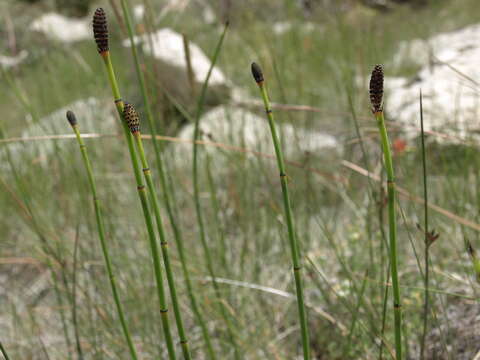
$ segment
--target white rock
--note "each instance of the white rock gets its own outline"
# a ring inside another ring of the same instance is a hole
[[[273,24],[272,28],[273,32],[277,35],[281,35],[291,30],[292,26],[292,23],[290,22],[277,22]]]
[[[295,23],[285,21],[283,22],[275,22],[272,27],[272,31],[277,35],[282,35],[291,31],[296,28],[300,31],[303,32],[307,33],[311,32],[315,30],[316,26],[314,23],[310,22],[304,22],[300,24],[296,25]]]
[[[233,108],[226,106],[218,106],[205,114],[200,120],[201,139],[244,148],[269,154],[274,154],[269,125],[265,117],[260,116],[241,108]],[[342,153],[342,147],[335,137],[324,133],[296,128],[289,124],[279,125],[279,133],[283,136],[285,157],[292,159],[307,152],[321,156],[327,151],[337,153]],[[182,144],[173,145],[176,152],[176,158],[189,162],[191,158],[191,142],[194,132],[194,124],[189,124],[179,133],[179,138],[186,141]],[[218,153],[219,149],[212,146],[206,146],[207,151],[213,154]]]
[[[12,57],[8,56],[0,55],[0,66],[6,69],[17,66],[18,65],[25,61],[28,56],[28,52],[26,50],[22,50],[17,56]]]
[[[71,43],[91,38],[92,36],[90,20],[69,18],[53,12],[42,15],[30,25],[30,29],[42,33],[50,39],[66,43]]]
[[[428,64],[431,59],[431,45],[427,41],[420,39],[414,39],[410,41],[401,41],[398,46],[397,51],[393,60],[393,65],[397,67],[402,65],[403,62],[407,60],[407,61],[412,62],[418,65]]]
[[[386,78],[385,83],[387,92],[386,103],[386,110],[390,118],[395,118],[411,126],[407,129],[419,128],[419,93],[422,89],[424,110],[424,122],[426,130],[434,130],[446,133],[460,139],[468,137],[472,130],[476,130],[480,128],[478,120],[480,100],[479,91],[480,68],[477,63],[480,58],[480,25],[474,25],[457,31],[437,35],[427,41],[424,47],[430,50],[417,57],[423,62],[423,67],[418,73],[414,80]],[[419,40],[414,40],[411,48],[420,48]],[[418,130],[410,130],[408,134],[414,136],[418,134]],[[432,58],[433,63],[429,64]],[[404,50],[406,45],[402,45]],[[416,53],[411,54],[415,57]]]
[[[206,5],[205,4],[202,13],[202,15],[203,19],[206,24],[213,24],[216,20],[216,15],[212,8],[210,6]]]
[[[162,9],[159,15],[158,14],[159,19],[163,18],[164,17],[171,12],[182,12],[188,5],[190,1],[191,0],[168,0],[166,4]]]
[[[186,71],[187,67],[182,35],[169,28],[163,28],[152,34],[145,34],[139,37],[137,35],[134,39],[135,43],[141,43],[145,53],[149,54],[160,60],[170,65],[182,68]],[[195,78],[197,82],[203,83],[211,65],[211,61],[204,53],[198,45],[190,41],[190,49],[191,63]],[[218,67],[214,67],[209,82],[210,85],[225,85],[227,81],[224,75]],[[123,41],[123,46],[130,47],[130,40],[127,39]],[[152,35],[153,49],[152,49],[147,38]]]
[[[135,5],[133,8],[133,14],[134,18],[136,21],[140,21],[143,20],[145,12],[145,6],[142,4],[138,4],[140,5]]]

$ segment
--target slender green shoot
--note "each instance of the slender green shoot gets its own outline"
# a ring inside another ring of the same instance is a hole
[[[10,360],[10,359],[1,341],[0,342],[0,351],[4,357],[5,359],[6,360]]]
[[[219,302],[221,314],[227,326],[230,340],[234,348],[236,360],[240,360],[240,355],[233,331],[231,322],[225,305],[221,299],[220,289],[217,282],[210,250],[207,242],[207,238],[204,223],[202,210],[200,202],[200,192],[198,174],[198,142],[200,134],[200,117],[202,113],[209,80],[213,69],[217,61],[228,27],[228,22],[227,22],[222,33],[215,49],[210,67],[205,80],[202,86],[196,109],[194,133],[193,138],[193,167],[192,169],[193,177],[194,199],[200,239],[204,254],[209,274],[212,279],[212,283],[218,303]]]
[[[162,272],[157,243],[154,231],[153,222],[148,204],[145,185],[143,184],[141,170],[135,150],[132,136],[128,127],[125,121],[121,121],[131,160],[140,200],[148,234],[153,264],[160,309],[161,320],[168,352],[170,360],[176,360],[175,348],[170,329],[168,314],[168,310],[162,276]],[[95,13],[93,22],[94,34],[98,50],[105,64],[115,103],[121,120],[123,120],[124,103],[121,97],[108,48],[108,32],[105,13],[100,7]]]
[[[74,132],[81,151],[83,161],[87,174],[89,184],[92,195],[96,218],[98,233],[103,254],[109,280],[114,300],[121,325],[130,353],[132,359],[136,360],[138,358],[126,321],[125,316],[118,291],[112,265],[105,234],[102,210],[100,205],[100,201],[98,197],[96,183],[86,147],[79,130],[77,120],[73,112],[69,111],[67,114],[67,118]]]
[[[401,307],[400,292],[398,276],[398,261],[396,237],[397,233],[396,224],[395,199],[395,183],[393,163],[389,139],[385,123],[383,111],[383,84],[384,80],[383,69],[382,65],[376,65],[372,73],[370,84],[370,98],[372,105],[372,110],[378,125],[381,138],[382,149],[384,156],[384,162],[387,179],[388,212],[389,222],[389,232],[390,246],[389,250],[390,258],[390,265],[393,293],[394,322],[395,336],[395,343],[396,359],[402,360],[402,344]]]
[[[252,63],[251,70],[254,78],[260,90],[268,120],[276,155],[278,168],[280,173],[280,178],[282,190],[285,215],[287,225],[289,242],[290,246],[296,290],[298,310],[301,329],[303,352],[303,356],[305,360],[310,359],[309,332],[308,327],[307,316],[305,307],[301,271],[302,266],[299,253],[299,249],[295,233],[293,216],[291,208],[289,192],[288,189],[287,178],[282,150],[280,144],[267,90],[264,79],[263,73],[259,65]]]
[[[163,223],[157,198],[155,187],[144,149],[140,131],[140,122],[138,114],[132,104],[125,102],[124,111],[124,118],[132,133],[136,143],[138,152],[143,168],[143,172],[148,188],[151,204],[153,208],[160,240],[161,249],[165,267],[167,279],[170,290],[175,318],[177,323],[183,355],[186,360],[191,359],[190,351],[188,345],[188,341],[184,329],[175,283],[168,250],[168,244],[163,227]]]
[[[419,101],[420,99],[420,113],[421,135],[421,141],[422,159],[423,171],[424,203],[424,234],[425,238],[424,243],[424,252],[425,270],[424,284],[425,289],[424,298],[423,329],[421,340],[420,349],[420,359],[423,360],[425,357],[425,343],[428,326],[429,304],[429,248],[430,248],[428,232],[429,227],[428,216],[428,201],[427,178],[426,158],[425,143],[423,108],[422,94],[420,91]]]
[[[74,334],[75,338],[78,357],[79,360],[84,360],[83,350],[81,345],[79,329],[78,322],[78,311],[77,304],[78,306],[77,297],[77,268],[78,254],[79,240],[79,236],[78,225],[77,227],[74,246],[73,263],[72,286],[72,294],[71,298],[72,308],[72,320],[74,328]],[[66,273],[63,270],[62,273]]]
[[[182,34],[183,46],[187,68],[187,75],[189,83],[192,96],[195,97],[195,75],[192,66],[190,50],[190,45],[189,40],[186,34]]]

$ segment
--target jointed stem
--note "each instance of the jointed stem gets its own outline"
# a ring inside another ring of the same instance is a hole
[[[427,172],[426,161],[425,140],[423,116],[423,107],[422,96],[420,92],[420,105],[421,127],[421,139],[423,174],[424,198],[425,199],[424,206],[424,245],[425,253],[424,251],[425,271],[425,277],[424,282],[425,286],[424,301],[423,329],[420,346],[420,359],[423,360],[425,357],[425,341],[428,328],[429,306],[429,256],[429,235],[428,231],[429,227],[428,208]]]
[[[310,359],[309,335],[307,319],[304,302],[303,288],[301,274],[301,264],[296,236],[294,226],[289,195],[283,155],[276,129],[275,122],[273,116],[267,91],[264,80],[257,82],[260,89],[268,119],[277,160],[277,164],[280,174],[280,178],[282,190],[285,214],[288,232],[296,288],[297,302],[301,329],[303,352],[304,360]]]
[[[107,271],[108,276],[119,318],[130,353],[132,359],[136,360],[138,358],[131,337],[128,327],[126,323],[125,317],[118,292],[115,278],[113,272],[108,247],[106,243],[104,226],[102,213],[99,199],[97,195],[96,183],[94,177],[90,161],[87,152],[86,147],[76,124],[73,124],[72,127],[77,139],[81,152],[83,160],[87,173],[89,183],[92,194],[95,211],[99,237]]]
[[[172,303],[177,304],[177,305],[173,307],[180,337],[180,341],[185,359],[191,359],[190,353],[181,316],[175,284],[168,250],[168,243],[166,239],[163,227],[163,224],[157,199],[157,195],[151,174],[145,154],[141,137],[139,132],[135,132],[134,136],[138,151],[139,156],[142,163],[144,176],[149,190],[151,205],[152,203],[157,225],[157,230],[159,234],[162,253],[165,266],[167,279],[171,294],[172,299]]]
[[[113,68],[111,61],[109,51],[102,54],[107,70],[115,102],[122,124],[130,155],[135,178],[144,216],[150,243],[152,259],[154,264],[154,270],[160,307],[161,319],[170,360],[176,360],[173,340],[171,334],[168,316],[168,310],[166,302],[165,291],[163,285],[161,266],[156,239],[153,227],[153,223],[148,205],[145,186],[144,186],[140,169],[133,142],[133,137],[127,125],[123,120],[123,112],[124,104],[121,98]]]
[[[144,173],[153,206],[157,224],[158,232],[160,237],[162,253],[166,270],[173,308],[185,360],[187,360],[191,358],[186,335],[177,296],[175,284],[169,258],[167,243],[164,233],[155,188],[152,181],[150,171],[145,171],[148,167],[140,136],[135,136],[139,153],[144,169]],[[172,227],[177,228],[171,209],[163,163],[161,156],[161,150],[156,138],[156,129],[146,88],[143,74],[141,70],[137,52],[133,37],[133,30],[126,0],[122,0],[121,3],[131,43],[133,57],[142,95],[144,102],[148,121],[152,134],[153,143],[156,156],[156,161],[160,176],[162,188],[167,205],[167,209]],[[181,254],[182,269],[187,273],[182,243],[179,247]],[[177,244],[183,242],[178,236],[178,232],[175,233]],[[207,344],[209,344],[208,332],[204,332]]]
[[[393,293],[394,317],[395,339],[396,359],[401,360],[402,358],[402,345],[401,308],[400,293],[398,277],[397,261],[396,226],[395,203],[395,184],[393,164],[390,146],[384,118],[383,111],[375,111],[375,116],[380,133],[382,146],[382,150],[384,155],[385,168],[387,176],[388,211],[389,218],[390,256],[390,264]]]

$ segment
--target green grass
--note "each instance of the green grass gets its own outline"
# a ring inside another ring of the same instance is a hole
[[[321,25],[308,35],[301,32],[302,15],[287,1],[262,9],[251,0],[249,9],[238,7],[232,18],[217,63],[235,85],[245,89],[252,99],[259,95],[248,68],[252,59],[260,62],[267,77],[272,101],[314,106],[323,109],[324,113],[274,111],[278,124],[291,123],[298,129],[332,132],[346,146],[342,157],[326,158],[317,153],[292,159],[299,166],[286,162],[293,216],[301,249],[312,359],[366,359],[391,358],[395,351],[394,322],[391,304],[392,289],[385,285],[388,278],[388,218],[379,183],[341,165],[344,158],[377,174],[382,162],[378,135],[369,130],[376,125],[369,111],[368,89],[355,80],[359,75],[366,79],[373,63],[384,63],[387,76],[410,75],[416,70],[407,62],[395,70],[388,67],[399,41],[422,38],[473,23],[480,9],[478,0],[444,1],[418,12],[405,8],[384,16],[368,12],[334,15],[319,11],[310,19]],[[293,359],[303,353],[294,284],[289,268],[291,256],[275,159],[221,148],[205,153],[201,144],[198,170],[199,202],[212,264],[207,264],[196,217],[191,163],[174,155],[173,149],[186,146],[191,160],[191,146],[143,139],[159,199],[180,308],[193,359],[209,358],[206,333],[218,359],[232,359],[234,342],[242,359]],[[88,179],[73,138],[28,142],[14,147],[0,142],[0,274],[8,276],[4,286],[0,279],[0,323],[9,325],[0,327],[0,342],[11,359],[47,358],[54,359],[77,359],[76,331],[84,359],[123,359],[129,357],[103,258]],[[139,359],[167,358],[149,246],[141,205],[135,192],[136,182],[123,138],[118,137],[84,138],[94,170],[112,264],[125,316]],[[110,100],[111,91],[93,41],[81,42],[67,49],[24,31],[35,10],[11,2],[19,46],[32,53],[29,63],[8,75],[12,81],[0,81],[1,138],[19,136],[28,125],[26,115],[32,111],[39,119],[72,101],[93,96]],[[397,186],[423,197],[425,179],[429,202],[479,224],[480,188],[478,147],[457,145],[440,146],[427,137],[425,147],[428,174],[422,172],[422,146],[413,142],[407,151],[394,157]],[[453,329],[456,320],[447,318],[447,307],[460,303],[478,304],[479,297],[475,271],[463,240],[480,249],[479,232],[430,209],[427,225],[441,236],[430,248],[428,330],[447,323]],[[415,224],[424,224],[424,206],[399,195],[397,204],[399,273],[404,319],[402,326],[404,357],[418,355],[424,326],[425,274],[424,234]],[[131,50],[120,46],[121,36],[110,8],[105,4],[112,30],[111,51],[123,97],[136,104],[144,103]],[[204,24],[192,5],[183,12],[166,16],[157,23],[184,33],[211,56],[219,39],[221,27]],[[178,119],[179,110],[166,103],[162,85],[155,80],[151,58],[139,53],[152,115],[160,135],[163,117]],[[293,19],[299,26],[278,38],[270,31],[274,21]],[[447,347],[455,339],[452,334],[442,330],[438,347],[452,358],[458,349]],[[33,282],[43,275],[48,291],[33,295]],[[198,97],[185,107],[187,122],[194,120]],[[282,138],[283,148],[295,148],[297,139]],[[40,149],[53,143],[53,151],[45,160]],[[148,121],[148,106],[138,106],[141,116]],[[182,352],[177,335],[173,333],[177,357]],[[70,134],[68,123],[57,124],[63,134]],[[214,267],[217,287],[213,288],[209,266]],[[159,11],[157,2],[152,1],[154,18]],[[162,179],[156,157],[161,152]],[[386,289],[388,293],[385,319],[383,313]],[[0,44],[0,53],[9,53],[5,44]],[[274,156],[274,149],[265,147],[262,151]],[[23,104],[14,89],[24,93]],[[335,182],[323,173],[343,179]],[[263,116],[261,106],[252,110]],[[0,32],[7,31],[2,21]]]

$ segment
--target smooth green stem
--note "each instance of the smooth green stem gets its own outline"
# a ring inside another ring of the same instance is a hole
[[[181,315],[181,311],[178,304],[178,298],[176,290],[175,283],[168,250],[168,244],[163,227],[163,223],[157,198],[155,187],[149,166],[145,154],[140,132],[135,132],[134,136],[139,156],[143,167],[143,171],[149,192],[151,205],[153,206],[154,214],[156,220],[158,233],[159,233],[161,249],[165,267],[167,279],[173,304],[174,313],[179,333],[182,350],[185,359],[191,359],[191,357]]]
[[[71,299],[72,305],[72,320],[74,328],[74,332],[75,338],[78,357],[78,360],[84,360],[83,350],[81,344],[80,337],[80,333],[78,324],[77,289],[77,267],[79,239],[78,234],[78,228],[77,230],[75,239],[74,252],[72,282],[72,301]]]
[[[60,318],[62,324],[62,328],[66,344],[68,356],[67,359],[70,360],[72,359],[71,344],[70,336],[69,336],[67,324],[65,316],[63,301],[60,291],[57,277],[55,272],[52,267],[52,279],[54,291],[59,310]]]
[[[390,263],[388,263],[386,274],[387,273],[386,279],[387,277],[386,283],[384,289],[383,299],[382,306],[382,322],[381,326],[380,335],[382,339],[384,338],[386,322],[387,314],[387,310],[388,298],[389,290],[388,281],[389,283],[391,273],[390,272]],[[380,344],[379,355],[379,359],[382,360],[383,358],[383,354],[384,342],[383,340]],[[383,266],[382,269],[383,271]]]
[[[304,303],[303,287],[301,273],[301,264],[298,245],[295,232],[293,218],[290,201],[282,149],[281,148],[271,107],[265,83],[263,81],[258,83],[267,115],[270,128],[277,161],[277,165],[280,173],[280,178],[282,190],[285,215],[287,225],[289,242],[290,246],[295,282],[298,308],[301,331],[303,351],[303,356],[305,360],[310,359],[309,335],[306,311]]]
[[[206,165],[206,169],[211,201],[211,206],[214,213],[214,224],[216,228],[218,234],[219,244],[219,258],[221,258],[222,263],[225,273],[230,276],[230,266],[229,268],[227,253],[228,253],[225,239],[225,235],[220,222],[220,207],[218,202],[217,193],[215,188],[215,184],[211,168],[211,159],[210,155],[207,155]]]
[[[109,280],[114,300],[121,325],[130,353],[132,359],[138,359],[136,351],[131,338],[130,332],[128,328],[118,292],[115,277],[113,271],[110,257],[105,235],[103,217],[99,197],[98,199],[96,184],[92,168],[87,151],[86,146],[81,136],[77,125],[72,126],[72,127],[79,145],[86,170],[89,184],[92,195],[96,218],[98,233],[106,267]]]
[[[142,176],[137,156],[134,149],[133,137],[128,127],[123,118],[123,111],[124,103],[121,98],[113,68],[111,61],[109,52],[105,52],[102,56],[106,65],[110,83],[115,101],[116,106],[119,114],[130,154],[134,175],[136,180],[138,193],[140,200],[148,234],[154,268],[155,279],[156,281],[157,293],[159,300],[161,319],[170,360],[176,360],[174,343],[172,338],[168,316],[168,311],[162,277],[161,265],[159,255],[158,247],[154,231],[153,223],[148,204],[146,190],[142,180]]]
[[[397,360],[402,360],[402,344],[401,307],[400,292],[398,276],[398,262],[396,233],[395,192],[395,182],[393,164],[391,150],[388,135],[385,124],[383,112],[376,112],[375,116],[381,137],[382,149],[384,156],[384,160],[387,177],[388,211],[389,220],[390,256],[390,265],[393,293],[394,320],[395,338],[395,347]]]
[[[197,106],[195,118],[195,123],[193,141],[193,168],[192,166],[193,182],[194,198],[197,220],[199,228],[199,234],[209,274],[212,279],[212,283],[218,303],[219,302],[221,314],[227,326],[228,334],[234,350],[235,358],[239,360],[241,359],[238,346],[236,342],[228,312],[225,305],[221,299],[220,289],[217,282],[210,250],[207,241],[202,210],[200,202],[200,194],[198,174],[198,146],[197,141],[199,140],[200,130],[199,125],[209,81],[213,69],[217,60],[228,28],[228,24],[226,24],[223,32],[217,44],[212,60],[212,62],[201,90]]]
[[[349,329],[346,348],[343,353],[343,358],[347,358],[347,356],[350,356],[350,351],[352,343],[352,339],[357,321],[361,306],[364,298],[364,294],[366,286],[368,275],[368,269],[365,273],[360,290],[357,297],[357,303],[354,309],[352,316],[352,320],[351,325]]]
[[[5,359],[6,360],[10,360],[10,359],[1,341],[0,344],[0,351],[4,357]]]
[[[426,159],[425,140],[423,114],[423,106],[422,95],[420,92],[420,107],[421,129],[421,138],[422,160],[423,177],[424,203],[424,250],[425,272],[424,284],[425,289],[424,296],[423,333],[422,334],[420,348],[420,359],[423,360],[425,357],[425,344],[428,327],[429,305],[429,244],[428,231],[429,227],[428,208],[427,172]]]

